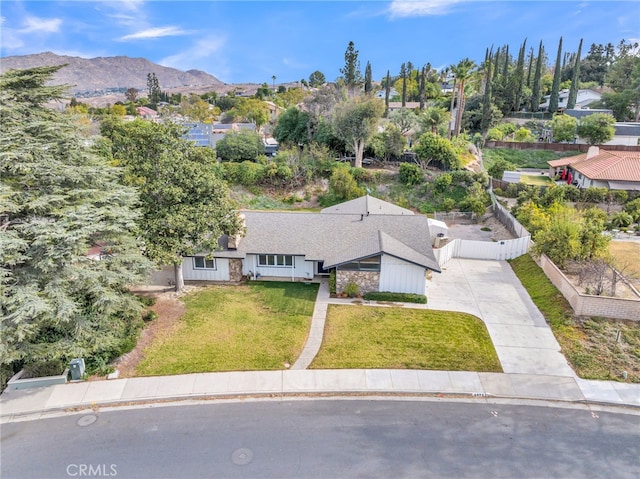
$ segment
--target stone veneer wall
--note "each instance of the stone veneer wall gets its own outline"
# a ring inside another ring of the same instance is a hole
[[[380,272],[352,271],[336,270],[336,293],[342,293],[346,285],[351,281],[358,285],[360,295],[373,291],[379,291],[380,277]]]
[[[229,261],[229,280],[232,281],[237,282],[242,280],[242,259],[230,258]]]

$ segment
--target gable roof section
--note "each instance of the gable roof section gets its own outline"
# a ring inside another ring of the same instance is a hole
[[[605,181],[617,181],[640,182],[640,152],[632,151],[609,151],[600,149],[598,154],[588,158],[586,153],[574,156],[547,162],[552,167],[569,166],[590,179]]]
[[[320,214],[353,214],[376,215],[415,215],[412,211],[371,196],[367,195],[326,208],[321,210]]]
[[[383,252],[439,272],[440,268],[432,251],[428,218],[420,215],[379,215],[362,216],[358,214],[327,214],[291,212],[244,211],[246,226],[246,236],[240,241],[237,250],[215,251],[214,257],[243,258],[248,254],[268,254],[303,255],[307,261],[324,261],[327,266],[333,266],[357,259],[372,256]]]

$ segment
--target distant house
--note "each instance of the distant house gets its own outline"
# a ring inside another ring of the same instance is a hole
[[[572,183],[581,188],[594,187],[603,187],[614,190],[640,191],[640,151],[608,151],[593,145],[586,153],[547,162],[549,166],[549,175],[552,179],[564,171],[566,177],[571,173]]]
[[[137,115],[144,119],[156,119],[158,116],[158,112],[150,108],[142,106],[136,108]]]
[[[590,104],[600,100],[601,98],[601,94],[593,90],[587,89],[580,89],[577,93],[575,108],[580,109],[587,108]],[[566,89],[559,92],[558,109],[566,109],[570,90]],[[540,110],[547,110],[549,106],[550,95],[543,96],[543,101],[540,105]]]
[[[615,133],[613,139],[603,144],[605,145],[620,145],[635,146],[640,145],[640,123],[628,122],[616,122],[614,125]],[[606,109],[569,109],[564,111],[564,113],[579,120],[592,114],[599,113],[603,113],[613,115],[612,110]],[[583,139],[577,138],[576,143],[584,144],[587,142]]]
[[[277,118],[285,109],[281,107],[270,101],[265,101],[265,103],[268,107],[269,111],[270,121],[275,121]]]
[[[380,99],[385,99],[386,95],[386,93],[385,89],[381,89],[376,92],[376,97]],[[398,92],[392,87],[389,94],[389,98],[393,98],[393,97],[398,95]]]
[[[294,212],[243,211],[241,216],[245,224],[245,237],[222,237],[219,242],[221,249],[210,254],[184,258],[182,267],[185,281],[239,281],[244,275],[253,278],[283,280],[310,280],[317,276],[327,275],[334,270],[336,274],[336,291],[341,292],[350,281],[357,284],[360,292],[385,291],[425,294],[427,271],[441,271],[433,252],[429,218],[367,195],[323,210],[319,213]]]

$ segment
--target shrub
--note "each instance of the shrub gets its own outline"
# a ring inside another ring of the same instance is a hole
[[[408,293],[386,292],[369,292],[364,295],[364,299],[369,300],[381,301],[404,302],[423,304],[427,304],[427,296],[420,294]]]
[[[336,270],[334,269],[330,271],[329,280],[329,290],[330,294],[335,294],[336,292]]]
[[[150,322],[158,318],[160,316],[155,311],[149,310],[143,316],[143,321],[148,322]]]
[[[348,297],[352,298],[358,296],[359,292],[359,287],[355,282],[351,281],[349,281],[345,286],[343,291]]]
[[[408,185],[416,185],[421,183],[424,181],[424,177],[423,173],[421,169],[418,165],[410,163],[402,163],[399,168],[399,179],[403,184]]]

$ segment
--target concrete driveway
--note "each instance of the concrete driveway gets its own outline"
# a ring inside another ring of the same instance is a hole
[[[455,258],[449,261],[442,269],[442,274],[434,273],[427,286],[428,304],[429,309],[448,310],[467,312],[481,318],[485,323],[505,373],[526,374],[535,374],[576,377],[560,350],[560,347],[541,313],[534,304],[507,262]]]

